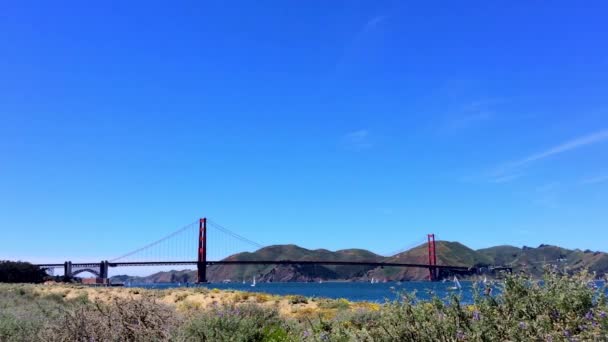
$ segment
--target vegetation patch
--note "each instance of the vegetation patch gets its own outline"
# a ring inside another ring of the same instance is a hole
[[[265,294],[249,294],[253,300],[235,302],[234,298],[243,294],[192,289],[173,291],[142,290],[135,297],[129,289],[112,289],[38,285],[0,284],[0,341],[253,341],[608,341],[608,309],[605,286],[598,289],[598,283],[585,272],[571,276],[548,272],[541,281],[520,275],[507,277],[500,285],[501,289],[493,294],[487,293],[485,286],[475,287],[473,303],[461,303],[459,295],[420,301],[414,294],[401,293],[398,299],[381,304],[373,303],[353,303],[343,299],[333,300],[325,299],[303,300],[301,296],[278,297]],[[211,300],[211,294],[220,300]]]
[[[287,297],[290,304],[294,305],[299,304],[308,304],[308,301],[306,297],[299,295],[292,295]]]

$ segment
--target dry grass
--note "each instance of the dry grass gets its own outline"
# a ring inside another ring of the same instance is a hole
[[[144,298],[154,298],[159,302],[174,308],[181,312],[188,312],[212,307],[216,305],[225,305],[230,304],[243,305],[255,303],[264,307],[276,309],[281,316],[290,317],[315,316],[317,312],[327,316],[335,315],[335,311],[365,309],[371,308],[375,310],[379,308],[379,304],[362,302],[352,303],[344,299],[311,299],[301,296],[280,296],[263,293],[253,293],[242,291],[196,288],[185,288],[161,290],[134,288],[110,287],[90,287],[79,285],[56,284],[30,286],[33,291],[41,296],[59,296],[68,300],[72,300],[76,298],[87,298],[91,301],[107,304],[119,299],[130,300],[140,300]]]

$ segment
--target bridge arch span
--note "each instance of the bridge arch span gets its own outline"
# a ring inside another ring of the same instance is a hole
[[[73,272],[72,275],[73,276],[75,276],[81,273],[88,272],[98,277],[100,277],[100,272],[96,270],[88,268],[84,268],[86,269],[79,269]]]

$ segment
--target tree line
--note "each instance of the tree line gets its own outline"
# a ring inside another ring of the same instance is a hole
[[[0,283],[40,283],[44,281],[47,276],[46,272],[38,267],[27,262],[0,260]]]

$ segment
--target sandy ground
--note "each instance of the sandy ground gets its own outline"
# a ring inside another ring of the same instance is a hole
[[[175,307],[179,311],[184,311],[196,309],[204,309],[217,304],[240,305],[248,303],[253,303],[267,307],[276,308],[281,315],[287,317],[299,318],[314,315],[321,315],[328,318],[332,317],[340,310],[355,310],[360,309],[377,310],[381,307],[377,303],[355,302],[350,302],[344,299],[305,298],[300,296],[281,296],[262,293],[256,293],[240,291],[199,288],[178,288],[161,290],[115,287],[92,287],[81,285],[51,284],[35,285],[33,290],[42,295],[59,295],[67,299],[73,299],[85,296],[91,301],[108,302],[117,299],[139,299],[143,296],[152,297],[161,302]]]

